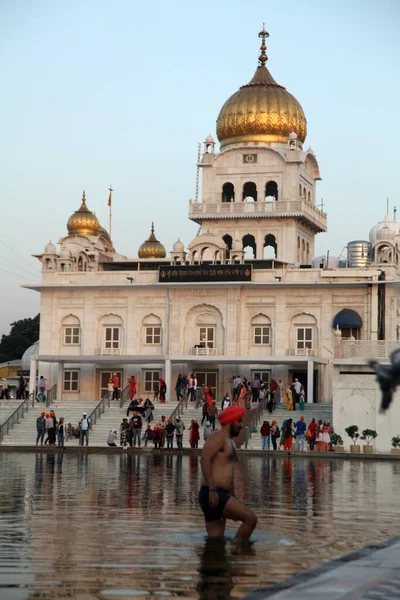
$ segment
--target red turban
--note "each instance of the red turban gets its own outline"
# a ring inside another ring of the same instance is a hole
[[[245,413],[245,409],[243,407],[235,406],[230,406],[224,410],[219,414],[218,418],[222,426],[223,425],[230,424],[235,422],[241,419]]]

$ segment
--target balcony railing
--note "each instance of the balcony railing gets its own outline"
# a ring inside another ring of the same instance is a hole
[[[115,356],[124,355],[125,353],[124,349],[120,348],[95,348],[95,355],[102,356]]]
[[[340,347],[340,358],[367,358],[371,359],[388,358],[392,352],[400,346],[399,341],[381,340],[341,340]]]
[[[204,347],[194,346],[191,350],[191,354],[199,356],[216,356],[219,354],[217,348]]]
[[[270,202],[266,201],[248,202],[249,201],[237,202],[197,203],[191,201],[189,205],[189,218],[196,219],[196,217],[209,217],[223,219],[229,219],[236,218],[240,215],[250,218],[269,217],[273,218],[280,217],[304,216],[326,231],[327,223],[327,214],[305,200],[287,201],[278,200]]]
[[[301,348],[303,349],[295,348],[290,348],[292,349],[287,349],[286,354],[288,356],[303,356],[318,357],[320,354],[320,349],[318,348]]]

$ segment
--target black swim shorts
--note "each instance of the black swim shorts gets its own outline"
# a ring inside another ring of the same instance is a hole
[[[199,504],[204,514],[205,522],[218,521],[224,518],[223,513],[225,507],[227,503],[230,498],[230,494],[223,489],[218,487],[216,488],[218,496],[218,505],[214,508],[210,507],[209,502],[209,486],[201,486],[199,493]]]

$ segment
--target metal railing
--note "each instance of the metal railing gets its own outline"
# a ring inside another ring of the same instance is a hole
[[[0,444],[2,443],[4,436],[9,434],[10,430],[17,424],[19,423],[19,419],[24,417],[28,411],[30,406],[34,409],[35,403],[35,394],[32,392],[16,409],[4,423],[0,427]]]
[[[217,348],[204,347],[194,346],[191,350],[191,354],[201,356],[216,356],[220,353],[219,352]]]
[[[204,397],[205,391],[204,385],[203,387],[197,388],[196,391],[196,397],[195,408],[198,409],[201,405]]]
[[[129,391],[130,385],[128,384],[122,391],[120,395],[120,401],[119,399],[120,404],[120,408],[122,408],[125,403],[129,398]]]
[[[47,395],[46,396],[46,405],[47,407],[56,400],[57,400],[57,384],[54,384],[48,391]]]
[[[110,401],[109,396],[107,391],[103,398],[88,416],[88,418],[90,421],[91,425],[95,425],[98,419],[100,419],[105,410],[110,407]]]
[[[171,417],[174,423],[176,418],[177,417],[184,413],[184,409],[187,409],[188,403],[188,397],[187,393],[184,393],[184,395],[181,399],[178,404],[173,411],[170,416],[170,419]]]
[[[256,409],[252,411],[251,419],[246,423],[245,428],[245,433],[244,440],[245,448],[247,449],[249,441],[251,438],[254,428],[257,427],[261,419],[261,417],[266,408],[266,399],[262,399],[259,403]]]

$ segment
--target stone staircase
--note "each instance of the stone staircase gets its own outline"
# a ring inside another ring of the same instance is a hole
[[[181,420],[185,424],[185,429],[183,437],[183,448],[190,448],[189,439],[190,434],[189,429],[192,420],[196,419],[199,423],[200,427],[199,434],[200,432],[200,438],[198,447],[202,448],[204,444],[203,433],[203,426],[201,426],[202,412],[201,406],[196,409],[195,407],[195,403],[188,401],[188,406],[180,416]],[[176,446],[176,442],[174,437],[174,447]],[[216,427],[220,426],[217,420]]]
[[[40,413],[44,411],[48,412],[53,409],[57,418],[64,417],[66,425],[70,421],[75,428],[78,424],[83,412],[90,413],[96,406],[98,402],[80,401],[55,401],[50,407],[46,407],[41,403],[37,403],[35,407],[30,409],[25,415],[3,439],[2,445],[7,446],[30,446],[35,444],[36,440],[36,420]],[[69,440],[68,444],[78,445],[78,440]]]
[[[311,421],[314,416],[317,422],[320,420],[332,423],[332,405],[324,404],[306,404],[303,411],[298,410],[294,411],[288,411],[286,408],[286,404],[282,403],[277,406],[275,411],[271,415],[268,411],[264,411],[260,422],[257,427],[257,432],[251,433],[248,444],[248,449],[261,450],[262,448],[261,436],[259,431],[263,421],[268,420],[271,424],[272,420],[276,420],[279,427],[281,429],[282,422],[287,419],[292,418],[294,423],[300,420],[300,416],[304,416],[307,426]]]
[[[9,400],[4,399],[0,400],[0,425],[4,424],[16,409],[20,406],[23,401],[19,399],[10,398]]]

